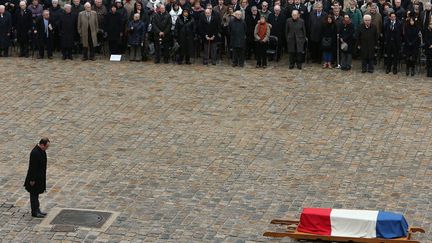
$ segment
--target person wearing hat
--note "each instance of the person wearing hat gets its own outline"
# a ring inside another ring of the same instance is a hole
[[[196,26],[194,19],[188,14],[190,10],[187,8],[182,10],[182,15],[176,20],[175,29],[175,36],[180,46],[179,59],[177,60],[178,64],[182,64],[182,63],[185,58],[186,64],[191,64],[190,60],[190,56],[192,55],[194,48],[194,41]]]

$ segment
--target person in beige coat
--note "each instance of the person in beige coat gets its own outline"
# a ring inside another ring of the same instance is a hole
[[[97,13],[91,9],[91,4],[87,2],[84,6],[85,10],[79,13],[78,20],[78,24],[77,26],[79,35],[80,35],[83,48],[83,60],[89,60],[89,52],[90,54],[90,60],[95,60],[95,54],[94,47],[97,46],[97,42],[98,20]]]

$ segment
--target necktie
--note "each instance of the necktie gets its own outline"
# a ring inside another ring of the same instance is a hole
[[[391,29],[393,32],[394,28],[394,22],[392,21]]]
[[[207,20],[209,24],[210,22],[210,17],[207,17]]]

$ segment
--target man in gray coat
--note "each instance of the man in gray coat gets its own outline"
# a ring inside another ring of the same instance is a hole
[[[289,55],[290,64],[288,68],[293,69],[296,63],[298,69],[302,69],[302,64],[304,57],[304,49],[306,41],[306,30],[304,21],[299,16],[298,10],[293,10],[291,18],[287,19],[286,24],[286,29],[285,33],[287,42],[287,48]]]

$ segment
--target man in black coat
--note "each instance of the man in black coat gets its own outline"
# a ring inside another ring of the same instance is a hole
[[[251,59],[253,52],[255,55],[255,49],[256,43],[254,35],[255,26],[256,26],[260,18],[258,10],[256,6],[252,6],[251,9],[251,14],[247,14],[245,18],[246,25],[247,29],[246,34],[246,57],[247,59]]]
[[[274,7],[274,12],[269,15],[268,21],[271,26],[271,31],[270,35],[275,36],[278,38],[278,49],[277,54],[276,61],[279,61],[283,52],[285,44],[285,28],[286,20],[285,16],[281,11],[281,9],[278,5]]]
[[[172,20],[170,15],[166,11],[164,5],[160,5],[159,10],[160,11],[153,16],[152,24],[152,28],[154,37],[155,55],[155,63],[160,63],[161,54],[163,54],[164,63],[169,63],[170,50],[171,40],[171,30]],[[162,52],[161,48],[163,48],[163,53]]]
[[[63,15],[64,11],[59,5],[58,0],[52,0],[51,4],[52,4],[50,8],[48,9],[50,13],[50,18],[53,28],[53,49],[55,50],[59,50],[60,48],[60,44],[59,25],[60,17]]]
[[[210,56],[211,58],[212,65],[216,65],[217,59],[216,51],[219,32],[220,22],[218,18],[213,16],[211,9],[206,9],[204,13],[205,15],[201,20],[199,26],[199,32],[202,38],[204,46],[203,64],[207,66]]]
[[[322,3],[316,3],[315,6],[315,10],[310,14],[309,19],[309,29],[308,27],[310,39],[309,40],[309,49],[311,56],[312,61],[316,63],[320,63],[321,61],[322,55],[321,44],[322,34],[322,30],[324,19],[328,18],[327,17],[327,13],[323,12],[323,7]]]
[[[29,43],[32,25],[32,17],[31,13],[27,8],[26,2],[22,0],[19,4],[19,9],[16,11],[14,21],[14,27],[16,30],[17,36],[17,40],[20,47],[20,52],[19,57],[29,57]]]
[[[49,138],[42,138],[39,143],[39,144],[34,147],[30,154],[29,166],[27,174],[24,185],[25,188],[30,194],[31,212],[33,217],[42,218],[46,217],[46,213],[41,212],[40,208],[39,199],[39,194],[46,192],[46,180],[47,162],[47,158],[46,151],[50,144]]]
[[[62,50],[63,60],[68,59],[72,60],[72,51],[74,46],[75,34],[77,32],[73,31],[77,28],[77,16],[72,13],[71,10],[71,5],[67,3],[64,7],[65,12],[60,17],[59,23],[60,45]]]
[[[12,20],[11,16],[9,12],[5,11],[5,7],[4,5],[0,5],[0,56],[4,56],[7,57],[8,55],[8,51],[10,44],[10,37],[12,29]]]
[[[110,54],[120,54],[121,52],[122,51],[118,48],[120,47],[123,34],[124,30],[123,17],[118,11],[117,13],[117,8],[114,4],[111,8],[111,10],[105,18],[105,24],[104,26],[106,34],[107,32],[107,37],[109,46]]]
[[[230,22],[228,27],[230,36],[230,44],[232,48],[233,55],[232,56],[232,65],[233,67],[238,66],[243,67],[244,65],[244,52],[246,45],[246,26],[245,22],[241,19],[242,13],[241,15],[241,11],[237,11],[233,14],[235,18]]]
[[[403,32],[402,31],[402,25],[397,19],[396,13],[392,12],[389,16],[390,20],[385,23],[383,32],[385,52],[385,57],[386,73],[388,74],[393,66],[393,73],[397,75],[397,69],[400,51],[401,51],[402,39]]]
[[[50,18],[49,11],[44,9],[43,14],[43,15],[36,20],[36,24],[35,34],[37,34],[37,37],[39,53],[38,59],[43,59],[44,57],[44,49],[48,50],[47,51],[48,59],[52,59],[53,39],[53,29]]]
[[[362,61],[362,73],[368,72],[373,74],[374,70],[375,48],[378,43],[378,35],[377,30],[375,26],[371,24],[371,16],[366,14],[363,18],[363,23],[360,27],[358,35],[358,45],[357,45],[360,50],[360,54]]]

